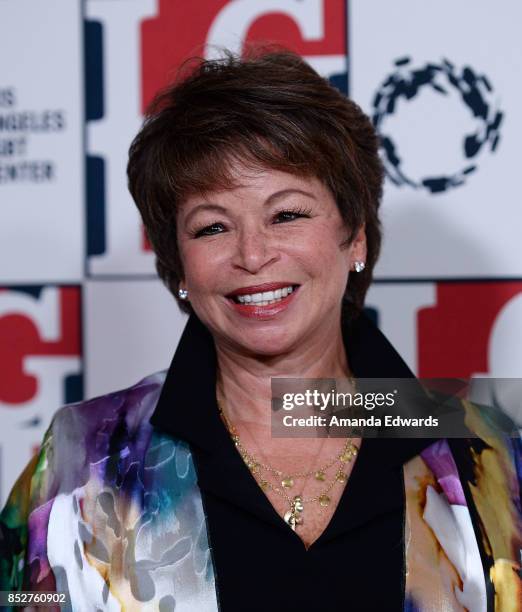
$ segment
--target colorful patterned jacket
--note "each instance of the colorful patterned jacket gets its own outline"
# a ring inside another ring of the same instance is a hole
[[[54,591],[67,593],[70,604],[61,610],[154,610],[184,612],[212,612],[220,608],[202,501],[189,444],[153,427],[149,421],[159,400],[166,372],[149,376],[131,388],[60,409],[55,415],[40,450],[17,481],[0,518],[0,591]],[[404,549],[406,561],[404,611],[445,612],[456,610],[522,612],[521,552],[522,548],[522,510],[520,504],[520,480],[522,473],[520,440],[505,437],[490,416],[474,405],[463,402],[467,426],[479,436],[468,440],[439,440],[404,465],[405,503]]]

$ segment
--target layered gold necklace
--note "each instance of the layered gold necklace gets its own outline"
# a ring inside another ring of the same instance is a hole
[[[331,500],[329,493],[336,484],[345,484],[347,479],[346,466],[357,456],[358,448],[348,439],[341,453],[337,455],[319,469],[291,474],[286,474],[282,471],[260,461],[244,447],[236,429],[226,416],[219,401],[218,406],[221,417],[240,455],[262,490],[269,489],[286,500],[289,506],[288,510],[284,515],[284,521],[295,531],[297,527],[303,523],[303,515],[305,504],[317,502],[323,507],[329,506]],[[321,493],[313,497],[305,498],[299,494],[292,496],[288,493],[295,485],[296,479],[307,479],[312,476],[317,481],[326,482],[326,473],[335,463],[339,464],[334,477],[325,486]],[[274,475],[278,481],[278,484],[274,484],[267,479],[260,476],[263,471]]]

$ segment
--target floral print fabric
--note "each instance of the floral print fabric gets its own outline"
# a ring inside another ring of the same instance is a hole
[[[182,442],[153,430],[148,420],[159,396],[164,373],[148,378],[129,390],[60,409],[45,437],[39,457],[31,463],[16,484],[1,516],[2,544],[0,567],[0,590],[42,590],[68,592],[72,610],[209,611],[217,610],[216,592],[203,511],[189,448]]]

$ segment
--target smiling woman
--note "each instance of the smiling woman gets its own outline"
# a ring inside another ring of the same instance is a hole
[[[317,416],[317,437],[272,437],[272,380],[282,378],[326,380],[328,393],[333,379],[342,379],[343,388],[351,392],[361,378],[410,378],[414,375],[362,310],[380,245],[379,205],[383,178],[376,134],[369,119],[299,57],[287,51],[262,52],[241,59],[227,54],[222,60],[192,62],[176,82],[158,95],[129,151],[128,183],[157,257],[157,271],[189,318],[169,371],[149,376],[134,387],[58,410],[39,454],[20,477],[0,518],[0,590],[52,590],[67,593],[74,610],[175,610],[179,612],[335,611],[353,610],[427,612],[521,610],[520,553],[522,534],[517,463],[521,444],[504,436],[491,412],[485,419],[478,408],[462,402],[470,439],[372,439],[323,437]]]

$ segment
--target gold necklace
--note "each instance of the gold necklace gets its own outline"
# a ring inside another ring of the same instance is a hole
[[[305,503],[319,502],[322,507],[327,507],[330,503],[331,499],[328,494],[336,483],[346,484],[347,476],[344,470],[345,464],[351,461],[357,455],[358,449],[352,442],[347,441],[342,453],[335,458],[332,464],[339,460],[341,466],[334,477],[326,487],[320,494],[313,497],[305,498],[298,494],[292,498],[288,495],[287,487],[283,486],[280,488],[275,486],[267,480],[263,480],[257,481],[263,490],[268,489],[285,498],[289,505],[289,509],[284,515],[284,519],[295,532],[297,525],[302,524],[303,520],[302,515]]]
[[[347,476],[344,470],[345,464],[351,461],[357,455],[358,449],[351,441],[347,440],[342,452],[318,470],[288,475],[281,480],[281,487],[277,487],[265,479],[259,479],[255,476],[263,469],[280,477],[283,472],[259,461],[243,446],[236,429],[226,416],[219,401],[218,403],[219,412],[229,433],[242,458],[262,490],[270,489],[288,501],[289,509],[284,515],[285,522],[295,531],[297,526],[303,523],[302,514],[304,510],[304,504],[318,501],[320,505],[324,507],[328,506],[331,500],[328,494],[337,482],[341,484],[346,483]],[[291,499],[286,490],[293,487],[297,478],[306,478],[312,475],[319,481],[324,481],[326,471],[337,462],[341,464],[335,476],[321,493],[314,497],[304,498],[300,495],[296,495]]]
[[[252,473],[256,474],[261,469],[272,473],[278,477],[283,477],[284,472],[275,468],[256,459],[252,454],[248,452],[242,444],[235,428],[224,413],[219,402],[218,403],[219,411],[234,442],[239,451]],[[294,479],[301,478],[307,478],[312,476],[319,481],[325,481],[326,471],[335,464],[339,460],[339,456],[335,456],[334,458],[320,468],[305,472],[301,472],[286,476],[280,481],[283,488],[291,488],[294,484]]]

